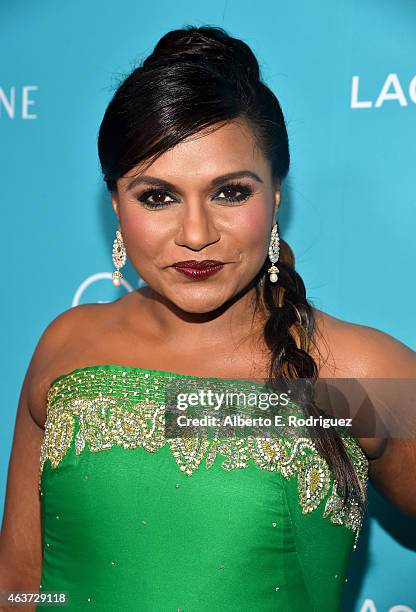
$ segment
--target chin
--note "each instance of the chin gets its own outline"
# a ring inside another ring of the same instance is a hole
[[[232,296],[227,296],[219,295],[218,291],[198,290],[192,286],[192,290],[188,292],[182,290],[182,293],[177,292],[174,296],[167,296],[177,307],[186,312],[194,314],[201,313],[208,313],[222,306]]]
[[[223,302],[216,300],[211,302],[207,302],[207,300],[193,300],[191,301],[186,301],[178,303],[177,301],[174,301],[177,307],[185,312],[195,314],[202,314],[211,312],[218,308],[222,306]]]

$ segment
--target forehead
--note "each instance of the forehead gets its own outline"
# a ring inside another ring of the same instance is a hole
[[[200,178],[209,180],[216,176],[243,169],[249,169],[260,173],[268,171],[268,163],[265,159],[255,140],[253,132],[247,123],[241,120],[236,120],[221,124],[216,124],[197,133],[184,140],[168,151],[164,153],[152,163],[144,163],[132,169],[122,177],[121,181],[126,181],[140,173],[144,173],[158,177],[183,179]]]

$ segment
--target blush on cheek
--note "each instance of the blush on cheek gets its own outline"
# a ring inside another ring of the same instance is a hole
[[[137,250],[151,250],[156,249],[161,240],[162,234],[161,224],[157,222],[157,219],[145,214],[140,214],[140,210],[126,212],[123,216],[122,223],[123,221],[122,229],[123,236],[127,245],[137,247]]]
[[[263,242],[263,236],[265,240],[269,240],[270,211],[259,202],[259,206],[255,206],[247,207],[238,219],[238,226],[237,231],[240,232],[240,238],[246,242],[254,244],[255,243]]]

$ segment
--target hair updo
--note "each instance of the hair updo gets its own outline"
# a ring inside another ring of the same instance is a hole
[[[249,45],[229,35],[220,27],[207,26],[201,27],[187,26],[167,32],[159,41],[150,55],[122,81],[106,109],[98,134],[98,152],[105,183],[110,192],[116,190],[116,181],[138,164],[152,164],[158,157],[185,139],[203,130],[242,118],[250,126],[256,143],[271,166],[272,180],[281,184],[288,174],[290,161],[288,138],[284,117],[278,99],[262,81],[258,62]],[[256,308],[261,307],[266,314],[264,340],[272,355],[270,364],[268,384],[273,387],[283,379],[305,379],[306,394],[302,406],[306,416],[318,416],[320,412],[313,400],[312,386],[318,375],[318,368],[310,353],[315,331],[314,312],[306,297],[305,285],[294,267],[294,256],[288,244],[280,239],[279,282],[275,286],[267,280],[268,257],[253,281],[256,291]],[[353,499],[361,505],[365,502],[360,485],[348,452],[336,430],[319,429],[319,437],[314,438],[316,448],[331,468],[344,504],[349,504]]]

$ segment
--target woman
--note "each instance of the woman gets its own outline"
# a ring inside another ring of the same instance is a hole
[[[304,284],[294,268],[293,254],[276,229],[281,185],[289,170],[289,150],[284,118],[277,99],[260,79],[257,60],[247,45],[215,27],[188,27],[165,34],[149,57],[119,87],[105,112],[98,138],[99,158],[119,225],[113,247],[114,282],[119,284],[127,254],[147,286],[111,303],[82,305],[64,312],[49,325],[38,343],[21,389],[10,467],[0,552],[1,589],[67,592],[70,610],[204,611],[209,610],[335,610],[339,607],[351,552],[356,545],[364,511],[367,474],[402,511],[416,515],[415,493],[396,474],[397,467],[409,460],[415,448],[376,438],[344,438],[335,432],[308,439],[304,437],[189,440],[164,435],[164,397],[169,382],[180,387],[194,380],[201,386],[228,384],[237,389],[247,389],[247,380],[266,380],[272,388],[281,380],[394,376],[412,379],[416,368],[412,350],[378,330],[341,321],[313,308],[306,298]],[[302,413],[318,414],[307,382]]]

